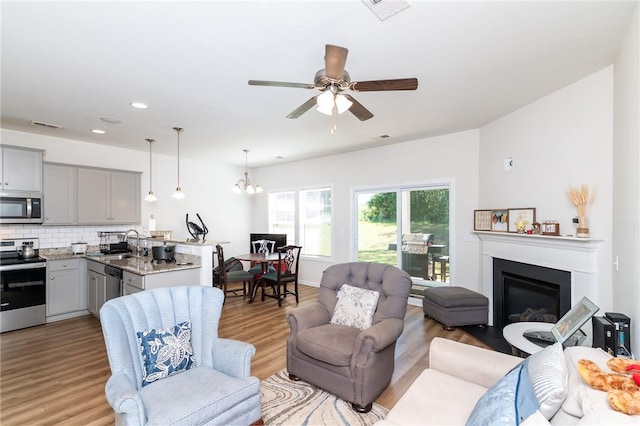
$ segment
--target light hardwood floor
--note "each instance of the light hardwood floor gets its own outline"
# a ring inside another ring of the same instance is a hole
[[[93,315],[0,334],[0,424],[4,426],[19,425],[108,425],[114,423],[114,415],[105,398],[104,387],[110,372],[99,321]],[[286,367],[285,346],[289,330],[283,314],[296,306],[294,298],[289,295],[280,309],[272,298],[261,303],[259,296],[251,306],[240,297],[228,297],[223,309],[219,331],[220,337],[232,338],[252,343],[257,350],[252,362],[252,374],[262,380]],[[445,331],[436,321],[424,319],[421,307],[409,306],[405,320],[405,328],[396,348],[396,364],[391,383],[375,402],[390,409],[421,371],[427,367],[429,346],[432,339],[439,336],[487,348],[483,343],[461,330]],[[300,306],[317,299],[317,288],[300,285]]]

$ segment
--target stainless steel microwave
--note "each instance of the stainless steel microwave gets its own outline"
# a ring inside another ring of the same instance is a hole
[[[2,192],[0,195],[0,224],[39,224],[43,223],[42,208],[42,193]]]

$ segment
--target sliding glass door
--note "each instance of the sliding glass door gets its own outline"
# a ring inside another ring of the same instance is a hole
[[[357,209],[357,260],[387,263],[401,268],[410,274],[415,284],[424,285],[435,282],[449,282],[449,189],[448,185],[432,186],[413,187],[378,190],[360,190],[355,193]]]

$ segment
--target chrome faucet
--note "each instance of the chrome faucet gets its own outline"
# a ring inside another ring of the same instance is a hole
[[[128,243],[128,234],[131,232],[135,232],[136,236],[136,242],[137,240],[136,249],[136,256],[140,256],[141,255],[140,240],[139,234],[137,230],[133,229],[130,229],[125,232],[125,239]]]

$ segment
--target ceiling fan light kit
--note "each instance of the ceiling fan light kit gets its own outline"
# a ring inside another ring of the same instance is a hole
[[[349,49],[333,45],[325,45],[325,68],[315,74],[313,84],[274,81],[254,80],[249,80],[247,84],[259,86],[282,87],[312,89],[318,90],[322,93],[311,98],[289,114],[287,118],[296,119],[317,104],[317,111],[327,115],[333,116],[333,123],[332,134],[335,129],[335,116],[348,110],[361,121],[365,121],[373,117],[372,113],[350,95],[340,93],[346,90],[356,91],[379,91],[416,90],[418,86],[418,80],[413,78],[378,80],[359,82],[352,82],[349,73],[344,69]]]
[[[264,192],[260,185],[253,185],[250,180],[248,174],[248,168],[247,163],[249,149],[244,149],[245,155],[245,164],[244,179],[239,179],[235,185],[230,189],[235,193],[239,194],[243,192],[243,191],[248,194],[252,194]]]
[[[325,92],[318,96],[316,99],[318,107],[317,106],[317,111],[329,116],[333,115],[333,110],[335,106],[337,109],[337,114],[341,114],[348,110],[354,104],[343,95],[339,94],[335,94],[329,91],[325,91]]]

